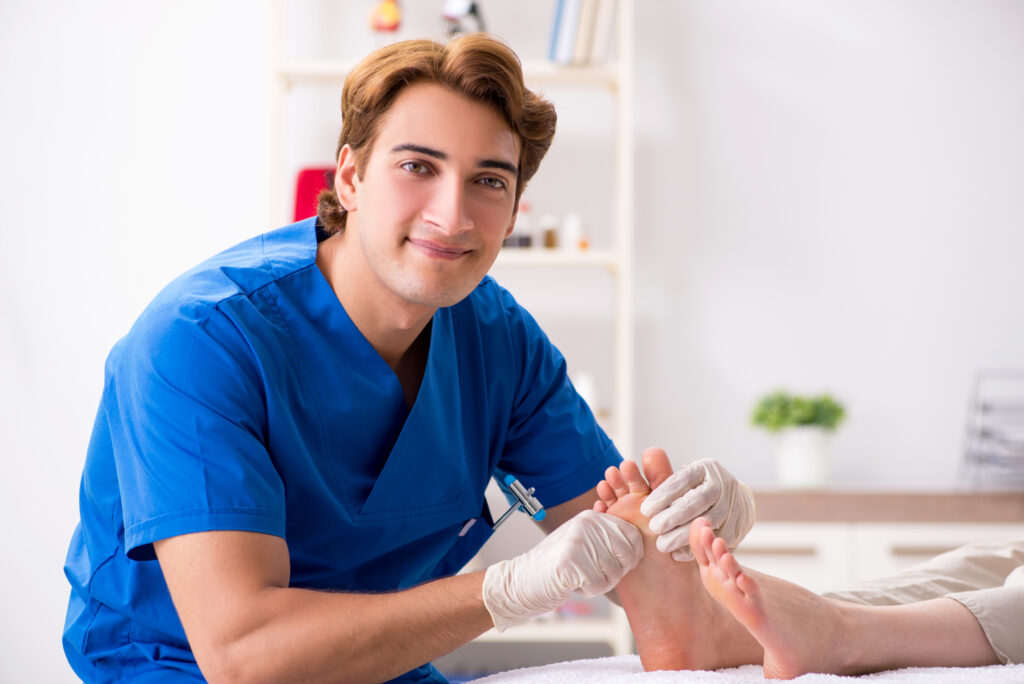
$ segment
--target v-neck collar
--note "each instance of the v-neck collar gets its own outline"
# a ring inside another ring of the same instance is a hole
[[[397,375],[357,328],[316,263],[316,245],[314,241],[308,258],[311,274],[306,310],[321,331],[330,354],[345,356],[333,365],[356,387],[363,387],[367,396],[352,396],[349,418],[342,429],[351,439],[342,440],[353,448],[360,440],[361,421],[355,416],[368,410],[365,420],[390,422],[396,430],[393,443],[384,447],[387,455],[362,476],[372,477],[372,485],[365,480],[353,490],[354,518],[363,522],[420,516],[456,510],[463,504],[466,492],[465,443],[463,432],[460,382],[452,312],[450,308],[439,308],[431,319],[430,342],[422,381],[412,407],[408,407]],[[348,488],[355,484],[341,477],[342,486]],[[310,225],[310,240],[315,241],[315,231]],[[358,460],[363,458],[351,453],[346,458]]]
[[[308,256],[314,271],[313,283],[317,299],[326,299],[318,309],[319,314],[330,319],[326,321],[330,327],[341,331],[346,352],[350,352],[363,363],[368,365],[367,370],[375,375],[387,378],[386,382],[391,392],[397,391],[409,414],[419,401],[420,391],[412,406],[406,404],[404,394],[399,377],[354,322],[317,263],[319,244],[328,237],[317,219],[312,219],[310,232],[313,239],[312,248]],[[430,339],[420,390],[427,381],[434,359],[439,355],[434,353],[438,342],[437,332],[439,315],[442,309],[437,309],[427,324],[430,328]],[[449,334],[448,342],[452,343],[452,338]]]

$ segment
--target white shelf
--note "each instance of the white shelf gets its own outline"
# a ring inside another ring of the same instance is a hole
[[[619,268],[620,258],[613,250],[581,250],[577,251],[537,248],[503,248],[500,252],[495,266],[513,266],[532,267],[536,266],[559,267],[603,267],[615,272]]]
[[[524,77],[528,85],[532,87],[563,86],[584,87],[603,87],[613,91],[619,89],[621,81],[620,70],[616,64],[592,66],[563,66],[549,62],[539,61],[528,61],[523,64]],[[356,63],[352,61],[330,60],[285,61],[277,71],[277,75],[283,82],[286,87],[300,83],[315,83],[341,85]]]

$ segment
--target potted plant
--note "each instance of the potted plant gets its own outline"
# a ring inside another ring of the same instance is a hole
[[[752,417],[753,424],[780,435],[776,452],[780,484],[793,488],[815,488],[824,486],[827,479],[827,445],[829,433],[833,432],[845,418],[845,408],[828,394],[813,397],[792,395],[784,391],[776,391],[762,398],[755,407]]]

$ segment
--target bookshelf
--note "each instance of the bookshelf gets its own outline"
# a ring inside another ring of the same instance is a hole
[[[564,65],[548,60],[525,60],[523,65],[525,80],[531,89],[585,89],[601,91],[610,95],[613,120],[610,144],[612,158],[610,244],[585,250],[547,249],[503,249],[494,268],[504,270],[555,269],[570,285],[575,274],[585,270],[599,270],[612,280],[612,396],[610,423],[605,424],[623,456],[636,458],[633,440],[634,297],[633,232],[634,200],[633,80],[634,60],[634,0],[581,0],[595,5],[610,3],[611,13],[603,19],[595,15],[592,21],[610,23],[614,55],[601,63]],[[271,0],[269,166],[272,174],[270,185],[272,189],[292,188],[295,170],[285,164],[286,103],[295,86],[320,86],[339,96],[344,80],[356,61],[345,59],[291,59],[285,52],[287,16],[286,0]],[[492,630],[480,636],[475,642],[519,644],[539,643],[605,643],[613,655],[633,652],[632,636],[624,613],[613,604],[607,617],[541,619],[498,633]],[[269,202],[270,225],[279,225],[290,221],[289,194],[284,192],[272,192]],[[563,0],[551,0],[551,15]],[[329,140],[327,149],[333,149],[334,140]],[[489,489],[488,500],[497,494]],[[509,522],[502,532],[515,524]]]

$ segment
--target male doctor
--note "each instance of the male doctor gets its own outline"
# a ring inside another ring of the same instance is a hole
[[[335,187],[321,199],[319,216],[255,237],[187,271],[159,294],[107,358],[104,390],[83,473],[80,518],[64,567],[72,588],[64,634],[64,651],[83,681],[182,682],[445,681],[428,662],[495,626],[501,629],[558,607],[575,591],[592,596],[609,591],[640,561],[643,540],[631,523],[590,511],[604,470],[622,459],[567,378],[564,360],[525,310],[486,274],[513,226],[519,198],[550,144],[555,128],[554,108],[524,87],[518,59],[506,46],[483,35],[467,35],[449,44],[412,40],[377,50],[353,70],[344,87]],[[496,467],[537,488],[548,508],[545,540],[521,556],[475,573],[455,574],[486,542],[492,527],[483,492]],[[685,553],[685,522],[720,511],[718,533],[736,542],[750,527],[750,509],[729,500],[749,496],[726,472],[697,464],[669,498],[665,550]]]

